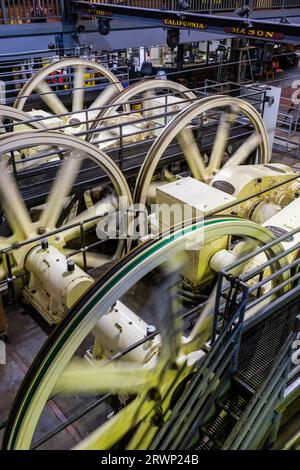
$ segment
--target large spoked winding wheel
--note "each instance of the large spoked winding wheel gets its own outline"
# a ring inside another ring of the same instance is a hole
[[[120,136],[124,143],[132,143],[142,141],[156,136],[161,132],[164,125],[181,109],[187,106],[196,99],[196,95],[191,91],[182,85],[170,80],[154,80],[153,79],[140,81],[131,85],[108,100],[105,107],[98,112],[91,126],[87,140],[93,143],[97,143],[106,140],[110,138],[115,139],[102,144],[100,147],[120,145]],[[138,107],[137,111],[128,112],[128,103],[132,108]]]
[[[69,126],[64,129],[65,132],[70,133],[80,132],[81,128],[86,129],[89,125],[81,126],[81,123],[96,116],[99,112],[98,108],[105,105],[113,96],[123,90],[123,86],[115,75],[105,67],[97,63],[77,58],[69,58],[60,60],[41,69],[34,75],[29,80],[20,91],[13,106],[20,111],[25,110],[38,117],[46,119],[44,121],[48,128],[56,128],[60,125]],[[52,119],[50,114],[36,110],[36,98],[38,97],[42,100],[53,117]],[[86,94],[90,94],[96,91],[96,98],[87,106]],[[98,90],[97,86],[102,77],[109,84],[102,90]],[[64,87],[65,74],[69,78],[66,91]],[[96,108],[95,112],[83,113],[82,111],[88,108],[92,109]],[[66,104],[66,99],[70,94],[71,100],[70,105]],[[61,123],[54,116],[59,114]],[[86,86],[92,82],[96,83],[92,86]],[[59,77],[61,77],[63,83],[59,83]]]
[[[58,251],[64,256],[69,256],[76,252],[70,259],[80,266],[89,267],[97,267],[121,255],[125,242],[118,238],[117,232],[111,246],[104,233],[103,239],[92,233],[103,215],[107,217],[111,213],[125,212],[131,204],[131,194],[124,176],[116,165],[106,154],[95,147],[75,137],[53,132],[41,133],[33,131],[8,134],[0,138],[0,155],[16,155],[20,152],[30,149],[30,156],[25,161],[41,161],[45,163],[23,169],[23,161],[16,157],[14,166],[3,160],[0,163],[0,204],[4,217],[0,226],[0,249],[6,249],[17,243],[28,242],[24,246],[9,250],[6,255],[1,254],[0,278],[4,279],[8,276],[7,255],[13,276],[24,271],[28,262],[28,254],[33,247],[41,244],[41,237],[48,239],[49,246]],[[91,251],[85,247],[96,242]],[[48,153],[47,164],[43,160]],[[61,232],[50,235],[50,233],[57,230]],[[91,239],[86,238],[90,232]],[[31,267],[25,270],[30,273]]]
[[[269,142],[267,132],[261,116],[255,108],[246,101],[228,96],[218,96],[205,98],[195,102],[183,110],[170,121],[154,142],[145,159],[137,178],[134,195],[134,200],[138,203],[145,203],[149,194],[151,182],[158,167],[166,166],[172,157],[172,153],[182,153],[182,160],[186,161],[192,175],[196,179],[209,183],[222,167],[233,165],[247,164],[255,154],[253,163],[268,163],[270,158]],[[232,155],[228,153],[228,144],[237,133],[241,144]],[[208,150],[203,149],[202,146],[208,146]]]
[[[173,442],[168,442],[170,432],[160,434],[162,441],[158,444],[157,435],[169,421],[179,398],[193,374],[205,358],[205,352],[201,348],[210,335],[212,319],[211,303],[199,306],[200,316],[193,329],[184,336],[175,297],[177,277],[172,274],[177,270],[181,273],[182,259],[177,266],[177,255],[184,252],[188,243],[195,243],[202,236],[205,244],[219,237],[234,236],[258,246],[275,238],[267,229],[252,222],[231,217],[221,217],[212,219],[176,231],[157,240],[152,240],[130,253],[99,280],[77,304],[48,340],[35,360],[20,389],[10,414],[4,438],[4,449],[25,449],[39,447],[50,437],[57,434],[48,429],[46,437],[42,421],[47,418],[47,400],[71,399],[76,396],[76,408],[79,418],[78,401],[80,395],[83,401],[93,397],[97,397],[96,422],[99,427],[76,447],[80,449],[114,449],[119,445],[121,449],[174,448],[188,448],[184,444],[196,415],[199,397],[195,394],[187,412],[175,418],[179,431],[173,434]],[[145,312],[146,306],[152,312],[151,321],[159,331],[159,336],[147,340],[146,323],[125,306],[126,296],[136,286],[133,297],[137,301],[140,283],[145,281],[142,295],[147,305],[141,305],[139,313]],[[107,397],[119,396],[121,404],[112,417],[109,408],[101,408]],[[270,257],[283,253],[282,245],[275,245],[267,251],[265,256]],[[170,277],[160,277],[156,268],[166,266]],[[112,359],[101,360],[101,351],[107,351]],[[82,360],[82,342],[86,350],[92,351]],[[277,262],[272,268],[279,269],[282,264]],[[120,357],[119,351],[126,351],[125,356]],[[152,294],[147,295],[147,284]],[[139,338],[145,341],[133,344]],[[149,278],[154,269],[156,274]],[[110,413],[109,419],[104,418]]]

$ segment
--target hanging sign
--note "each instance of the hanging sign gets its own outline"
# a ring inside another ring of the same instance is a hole
[[[90,14],[93,15],[109,17],[112,17],[113,15],[113,13],[109,11],[105,11],[97,8],[90,8],[89,11]]]
[[[94,16],[108,17],[112,17],[113,15],[114,14],[110,11],[104,10],[97,6],[92,4],[89,4],[85,5],[80,5],[80,13],[83,13],[88,14]]]
[[[248,36],[258,38],[274,40],[280,40],[284,38],[284,34],[282,33],[271,31],[267,31],[253,28],[233,27],[225,27],[224,30],[227,33],[245,36]]]
[[[184,29],[207,30],[208,26],[208,25],[204,23],[195,21],[179,19],[166,18],[163,21],[164,26],[173,27]]]

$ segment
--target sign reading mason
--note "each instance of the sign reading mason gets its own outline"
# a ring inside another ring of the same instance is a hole
[[[167,18],[162,21],[165,26],[181,28],[190,29],[205,30],[209,26],[205,24],[200,22],[192,21],[188,20],[174,19]]]
[[[228,33],[247,36],[252,36],[252,37],[268,39],[279,40],[284,38],[284,34],[283,33],[268,31],[251,28],[233,27],[226,27],[225,26],[224,31]]]

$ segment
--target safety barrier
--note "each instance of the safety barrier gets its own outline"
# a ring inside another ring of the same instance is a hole
[[[0,23],[5,24],[32,23],[59,21],[63,19],[65,11],[65,0],[0,0]],[[211,13],[211,12],[234,11],[244,5],[244,0],[188,0],[189,11]],[[101,3],[134,7],[173,10],[178,10],[180,9],[178,0],[102,0]],[[250,6],[252,10],[271,9],[299,7],[299,0],[250,0]],[[95,0],[91,0],[90,3],[99,3]]]
[[[1,0],[0,23],[5,24],[39,23],[63,20],[64,14],[64,0]]]

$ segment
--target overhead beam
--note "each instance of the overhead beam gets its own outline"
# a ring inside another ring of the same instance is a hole
[[[139,22],[150,25],[154,27],[183,29],[190,30],[206,31],[210,33],[227,34],[231,37],[233,36],[253,38],[257,38],[268,41],[300,43],[300,25],[275,22],[261,19],[249,19],[237,17],[223,16],[211,14],[202,14],[154,9],[150,9],[117,5],[113,5],[101,3],[94,3],[72,0],[72,13],[82,18],[87,17],[108,18],[112,20],[115,18],[119,19],[134,19]]]

